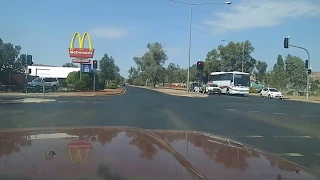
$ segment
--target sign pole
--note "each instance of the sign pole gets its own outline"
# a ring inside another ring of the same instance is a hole
[[[82,75],[82,63],[80,63],[80,82],[82,78],[81,79]]]

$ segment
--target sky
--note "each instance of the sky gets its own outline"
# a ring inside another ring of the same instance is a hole
[[[3,41],[22,46],[22,53],[32,54],[34,63],[60,66],[71,61],[68,52],[72,35],[76,32],[83,33],[88,32],[92,40],[92,44],[95,49],[95,58],[100,60],[105,53],[114,57],[116,63],[120,68],[121,75],[127,77],[129,68],[135,65],[132,59],[136,56],[141,56],[147,51],[146,43],[161,42],[168,55],[168,60],[166,64],[173,62],[187,69],[188,64],[188,53],[190,6],[166,0],[93,0],[89,1],[69,0],[65,1],[59,0],[52,1],[30,0],[26,1],[20,0],[1,1],[0,22],[0,37]],[[255,59],[267,62],[269,71],[276,61],[278,54],[285,56],[289,54],[301,57],[304,61],[308,57],[305,51],[295,48],[283,49],[283,38],[290,35],[290,44],[306,48],[310,52],[312,72],[320,71],[320,0],[233,0],[231,5],[222,4],[225,1],[215,0],[190,0],[185,2],[199,3],[212,2],[222,2],[217,4],[193,6],[192,32],[191,63],[195,63],[199,60],[205,60],[207,52],[221,45],[228,45],[223,40],[241,42],[249,39],[255,49],[252,55]]]

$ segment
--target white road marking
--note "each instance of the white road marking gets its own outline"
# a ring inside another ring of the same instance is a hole
[[[229,136],[227,137],[240,138],[263,138],[263,136],[259,135],[246,135],[244,136]]]
[[[62,103],[66,102],[68,101],[59,101],[57,102]]]
[[[285,113],[279,113],[273,112],[274,115],[285,115]]]
[[[296,157],[300,157],[305,156],[299,153],[273,153],[274,155],[279,156],[285,156]]]
[[[235,109],[226,109],[224,110],[230,111],[237,110]]]
[[[279,138],[313,138],[310,136],[274,136],[272,137]]]
[[[256,113],[261,111],[253,111],[249,110],[250,113]]]
[[[314,153],[314,155],[319,156],[320,156],[320,153]]]
[[[316,116],[306,115],[302,115],[300,116],[305,117],[314,118]]]
[[[78,103],[84,103],[86,101],[75,101]]]
[[[101,102],[93,102],[96,103],[103,103]]]

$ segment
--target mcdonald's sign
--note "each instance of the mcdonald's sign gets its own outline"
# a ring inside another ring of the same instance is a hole
[[[89,58],[93,58],[94,54],[94,50],[92,46],[92,42],[89,34],[86,31],[82,36],[78,33],[80,32],[75,32],[72,37],[69,49],[69,56],[75,58],[84,59]],[[77,37],[79,45],[79,47],[75,48],[74,46],[74,42],[76,38]],[[89,48],[85,48],[84,46],[86,37],[87,37],[89,46]]]
[[[76,142],[74,143],[69,143],[68,145],[68,149],[69,157],[72,163],[78,163],[82,162],[83,163],[87,162],[87,160],[90,149],[92,149],[91,143],[81,142]]]

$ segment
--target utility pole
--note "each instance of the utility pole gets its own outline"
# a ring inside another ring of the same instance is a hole
[[[245,49],[244,46],[245,48],[244,43],[246,42],[243,42],[242,45],[242,71],[243,73],[244,63],[243,65],[244,61],[244,53]]]

